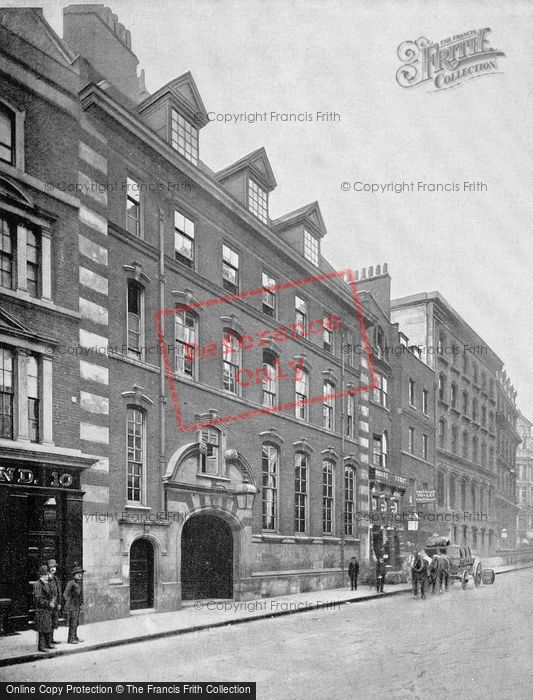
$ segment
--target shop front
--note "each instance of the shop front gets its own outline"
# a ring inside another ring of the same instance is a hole
[[[25,629],[32,624],[34,610],[33,601],[33,583],[38,579],[38,567],[52,557],[57,561],[59,577],[63,580],[75,563],[82,564],[83,559],[82,542],[82,492],[80,488],[80,468],[26,461],[2,460],[0,464],[0,530],[2,540],[0,570],[0,597],[7,602],[6,628],[14,630]]]
[[[383,469],[371,468],[369,475],[371,499],[372,545],[375,558],[383,559],[388,569],[393,571],[400,569],[402,564],[404,523],[402,505],[408,479]]]

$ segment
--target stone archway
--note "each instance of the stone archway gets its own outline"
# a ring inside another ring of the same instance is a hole
[[[233,578],[234,558],[233,535],[232,531],[228,524],[220,517],[211,513],[202,513],[192,516],[184,525],[181,537],[181,574],[182,600],[188,600],[206,598],[233,598]]]

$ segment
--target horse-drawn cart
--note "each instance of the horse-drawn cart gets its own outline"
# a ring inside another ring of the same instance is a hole
[[[456,580],[460,581],[462,589],[465,590],[470,580],[473,580],[474,586],[479,587],[481,583],[494,583],[494,573],[491,569],[487,569],[485,577],[481,561],[475,558],[468,546],[464,545],[450,544],[449,540],[442,538],[437,539],[428,541],[425,548],[427,555],[432,558],[442,556],[447,558],[449,563],[449,576],[452,582]]]
[[[481,583],[488,584],[494,583],[494,572],[491,568],[483,570],[481,562],[474,557],[469,547],[465,545],[450,544],[448,539],[435,535],[428,540],[423,550],[419,550],[413,558],[411,569],[414,596],[418,597],[418,589],[420,585],[421,598],[425,598],[425,591],[427,586],[431,587],[432,593],[441,592],[444,583],[444,590],[448,591],[448,581],[460,580],[462,589],[466,590],[468,584],[471,579],[477,589]]]

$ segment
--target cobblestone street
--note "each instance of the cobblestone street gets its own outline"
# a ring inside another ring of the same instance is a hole
[[[150,642],[135,644],[0,669],[1,680],[128,681],[257,681],[258,698],[350,697],[441,698],[452,696],[478,698],[530,698],[533,686],[533,672],[530,661],[533,650],[533,569],[498,576],[494,585],[463,591],[456,582],[447,594],[431,596],[424,601],[406,595],[341,606],[271,620],[259,621]]]

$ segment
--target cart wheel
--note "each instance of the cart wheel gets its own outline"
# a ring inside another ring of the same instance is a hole
[[[474,583],[476,587],[479,587],[481,583],[482,579],[482,566],[481,562],[479,562],[476,567],[474,575]]]
[[[463,590],[466,590],[468,582],[468,575],[466,571],[467,570],[463,570],[461,578],[461,585]]]

